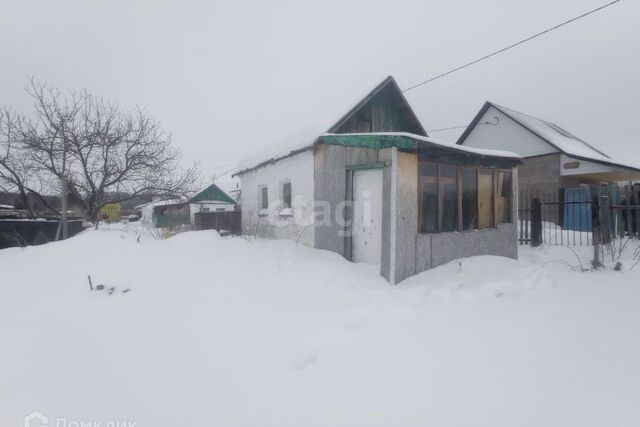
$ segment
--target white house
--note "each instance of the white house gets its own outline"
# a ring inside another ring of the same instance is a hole
[[[288,238],[316,248],[334,251],[353,261],[379,265],[381,275],[394,284],[413,274],[461,257],[484,254],[517,257],[515,193],[519,155],[502,151],[476,149],[438,141],[429,137],[393,78],[388,77],[370,91],[346,112],[307,132],[296,135],[272,149],[242,161],[233,173],[241,179],[242,232],[273,238]]]
[[[190,212],[190,220],[191,224],[195,224],[195,214],[198,213],[219,212],[232,211],[236,209],[236,201],[219,187],[214,183],[199,192],[189,200]]]
[[[561,199],[565,190],[582,184],[599,185],[603,183],[640,180],[640,166],[627,161],[622,161],[614,159],[594,145],[590,144],[554,123],[490,102],[486,102],[457,141],[457,143],[468,147],[505,150],[516,153],[523,157],[523,163],[519,169],[519,185],[521,190],[526,191],[536,190],[542,193],[556,195]]]

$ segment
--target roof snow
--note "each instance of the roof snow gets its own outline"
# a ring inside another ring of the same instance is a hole
[[[426,145],[433,145],[461,152],[469,153],[480,156],[497,157],[516,159],[521,159],[521,155],[511,152],[502,150],[484,149],[460,145],[432,138],[405,132],[375,132],[371,133],[352,133],[340,134],[324,133],[320,137],[334,137],[338,139],[342,138],[359,137],[395,137],[408,138]]]
[[[307,149],[311,147],[318,139],[321,134],[329,132],[371,95],[382,89],[389,84],[397,85],[392,76],[388,76],[383,81],[376,80],[375,82],[358,80],[349,82],[323,98],[314,102],[313,114],[309,116],[310,120],[304,121],[304,114],[312,112],[301,112],[301,120],[297,123],[307,123],[289,135],[267,146],[253,154],[242,159],[238,164],[233,172],[234,176],[245,171]]]
[[[311,148],[318,140],[321,135],[328,135],[335,128],[358,107],[369,99],[388,84],[397,85],[393,77],[389,76],[382,81],[374,85],[365,85],[360,82],[354,82],[348,87],[336,92],[347,95],[338,98],[333,95],[326,99],[327,103],[325,113],[320,117],[314,116],[315,121],[313,125],[306,126],[260,151],[241,160],[233,172],[234,176],[260,166]],[[520,156],[514,153],[489,150],[472,149],[467,147],[462,148],[454,144],[441,141],[410,133],[375,133],[381,136],[403,136],[437,145],[445,146],[452,149],[477,154],[498,157],[520,158]],[[345,112],[345,106],[350,107]],[[341,109],[336,111],[336,106]],[[370,89],[365,91],[366,86]]]
[[[492,103],[488,103],[538,136],[556,148],[564,154],[588,160],[640,170],[640,165],[636,165],[618,161],[613,159],[603,152],[554,123],[543,120],[515,110]]]

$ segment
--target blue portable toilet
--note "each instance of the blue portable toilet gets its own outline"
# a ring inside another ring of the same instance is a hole
[[[582,202],[584,203],[572,204],[568,204],[564,206],[563,228],[567,230],[584,231],[592,231],[591,203],[587,203],[591,201],[590,192],[588,187],[578,187],[574,188],[567,188],[564,192],[564,202]]]

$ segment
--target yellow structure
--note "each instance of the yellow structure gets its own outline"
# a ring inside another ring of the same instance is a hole
[[[104,220],[111,222],[116,222],[120,220],[121,216],[121,208],[122,208],[120,203],[112,203],[104,205],[100,210],[99,213],[99,219]]]

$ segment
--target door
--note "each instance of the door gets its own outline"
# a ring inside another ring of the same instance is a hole
[[[367,170],[355,171],[353,175],[353,202],[352,247],[352,258],[354,262],[361,262],[380,265],[381,259],[382,199],[383,169],[368,169]]]
[[[564,229],[568,230],[583,231],[592,231],[592,217],[589,193],[585,188],[576,187],[578,188],[566,188],[564,194],[564,201],[569,203],[564,206]]]

